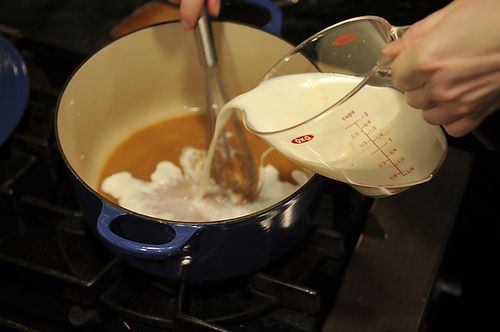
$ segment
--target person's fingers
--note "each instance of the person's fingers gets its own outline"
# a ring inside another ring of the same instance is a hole
[[[219,15],[221,5],[220,0],[170,0],[171,3],[176,4],[180,4],[180,16],[182,24],[184,29],[189,30],[195,27],[197,23],[202,7],[206,5],[207,12],[210,16],[215,17]]]
[[[220,0],[207,0],[207,8],[208,14],[214,17],[218,16],[220,12]]]
[[[427,84],[423,86],[406,92],[405,95],[406,102],[411,106],[418,109],[431,109],[437,105],[436,101],[433,99],[427,88]]]
[[[447,125],[452,123],[464,117],[463,115],[454,113],[446,106],[440,106],[438,107],[434,107],[427,109],[422,109],[422,116],[424,120],[431,124],[438,125]]]
[[[196,24],[202,7],[204,5],[204,1],[198,0],[182,0],[180,4],[180,12],[181,20],[183,28],[188,30],[193,28]]]
[[[431,108],[422,110],[422,116],[424,120],[431,124],[438,125],[442,125],[448,134],[455,137],[460,137],[474,130],[483,120],[496,111],[497,108],[491,105],[487,104],[476,105],[476,106],[458,103],[448,103]]]
[[[403,36],[385,46],[383,50],[384,55],[390,58],[394,58],[398,56],[405,48],[407,46],[428,33],[432,33],[432,29],[439,24],[439,23],[449,10],[449,8],[445,8],[437,11],[427,17],[426,18],[415,23],[407,30]]]
[[[419,64],[418,53],[411,50],[411,48],[405,48],[401,54],[394,60],[391,66],[391,69],[393,81],[396,87],[404,91],[414,90],[423,87],[425,84],[428,74],[421,70],[420,71]]]
[[[469,117],[463,117],[457,120],[443,126],[446,132],[451,136],[456,137],[460,137],[465,135],[471,132],[479,126],[486,116],[482,114],[482,116],[473,117],[467,116]]]
[[[405,46],[404,41],[403,39],[398,39],[394,41],[385,46],[383,50],[382,51],[384,55],[390,58],[394,58],[401,53]]]

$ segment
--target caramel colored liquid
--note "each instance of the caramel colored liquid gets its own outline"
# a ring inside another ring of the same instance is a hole
[[[207,149],[209,142],[207,143],[205,118],[203,113],[199,112],[185,115],[157,123],[139,130],[133,134],[114,149],[104,166],[100,175],[99,186],[100,189],[103,180],[109,176],[118,172],[127,171],[131,173],[133,177],[144,180],[149,180],[152,173],[160,161],[169,161],[179,166],[179,159],[182,148],[189,146],[198,149]],[[299,167],[273,150],[265,159],[264,164],[270,164],[280,171],[280,180],[295,183],[291,178],[291,172]],[[269,148],[268,144],[257,136],[245,131],[255,165],[258,170],[261,154]],[[115,198],[99,189],[100,194],[115,202]]]

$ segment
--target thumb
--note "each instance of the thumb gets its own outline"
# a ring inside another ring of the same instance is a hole
[[[395,58],[402,52],[405,47],[413,41],[418,39],[430,32],[431,32],[452,9],[455,5],[453,3],[437,11],[423,19],[413,24],[404,35],[400,38],[388,44],[383,50],[384,55],[390,58]]]
[[[385,46],[383,50],[382,51],[385,56],[390,58],[394,58],[400,54],[403,50],[405,46],[404,44],[405,44],[403,39],[398,39],[394,41]]]

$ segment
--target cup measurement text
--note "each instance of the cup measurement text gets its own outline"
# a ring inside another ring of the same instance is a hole
[[[353,130],[349,135],[352,140],[356,142],[357,146],[362,149],[360,154],[368,152],[371,148],[375,148],[371,153],[372,155],[381,154],[382,158],[375,162],[378,168],[381,169],[388,167],[392,167],[395,171],[388,175],[388,180],[393,181],[400,177],[409,175],[415,171],[414,165],[407,165],[408,160],[398,149],[394,144],[393,138],[385,134],[381,130],[369,117],[368,112],[362,112],[359,116],[355,110],[350,110],[341,117],[342,121],[347,122],[346,130]]]

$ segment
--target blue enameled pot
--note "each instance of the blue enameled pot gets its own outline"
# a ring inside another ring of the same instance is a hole
[[[149,27],[127,35],[111,43],[87,59],[69,80],[59,100],[56,117],[56,131],[59,148],[74,180],[81,206],[89,225],[101,241],[113,252],[132,265],[146,272],[170,279],[184,278],[193,281],[210,281],[236,277],[256,271],[279,258],[292,248],[306,232],[309,226],[305,213],[319,188],[321,177],[314,175],[297,191],[276,204],[251,215],[233,219],[200,223],[165,220],[148,217],[118,206],[98,193],[98,183],[101,170],[112,150],[132,133],[148,125],[189,111],[196,105],[204,104],[205,93],[202,64],[198,56],[194,32],[183,30],[179,21]],[[214,22],[213,26],[220,66],[220,71],[230,98],[254,87],[278,59],[292,48],[290,44],[274,34],[247,25],[227,22]]]

